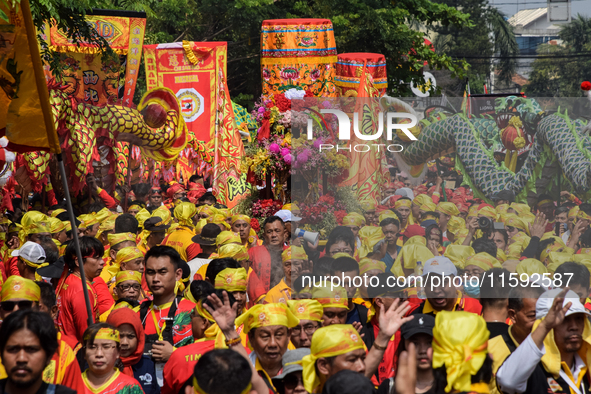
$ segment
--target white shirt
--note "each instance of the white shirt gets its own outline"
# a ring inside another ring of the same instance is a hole
[[[497,372],[496,377],[497,382],[502,391],[507,394],[524,393],[527,388],[527,381],[545,353],[545,348],[542,344],[542,349],[539,349],[533,340],[530,334],[525,340],[504,362]],[[574,365],[571,369],[572,376],[577,377],[582,369],[585,365],[582,359],[575,353]],[[562,369],[559,375],[568,383],[574,384]]]

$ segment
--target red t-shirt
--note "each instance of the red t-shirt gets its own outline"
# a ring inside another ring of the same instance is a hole
[[[190,315],[191,311],[195,308],[195,304],[186,299],[182,299],[179,304],[174,317],[173,326],[173,346],[178,348],[193,343],[192,327]],[[151,308],[146,315],[145,321],[143,322],[145,335],[149,335],[158,334],[154,321],[154,318],[158,324],[160,332],[162,333],[164,324],[171,324],[165,320],[167,317],[172,303],[164,305],[162,309],[158,310]]]
[[[213,337],[210,339],[203,339],[178,349],[174,351],[165,365],[163,370],[164,384],[161,390],[161,394],[177,394],[185,383],[193,374],[195,365],[202,355],[209,351],[214,349],[215,345],[215,341]]]
[[[77,276],[70,274],[65,280],[63,286],[58,290],[57,299],[58,313],[57,322],[59,330],[66,335],[74,337],[81,343],[83,334],[88,326],[87,319],[87,313],[82,284],[81,279]],[[98,323],[99,315],[98,304],[96,300],[96,295],[92,285],[88,283],[88,290],[94,321]]]
[[[104,281],[101,277],[97,277],[92,281],[92,286],[97,296],[98,310],[101,315],[111,309],[115,302],[110,292],[108,287]]]

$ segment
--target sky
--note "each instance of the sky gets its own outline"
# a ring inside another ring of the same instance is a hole
[[[544,7],[548,4],[544,1],[538,0],[489,0],[490,4],[498,8],[502,11],[509,17],[515,14],[518,10]],[[572,0],[571,7],[571,13],[573,17],[579,13],[586,16],[591,16],[591,0]]]

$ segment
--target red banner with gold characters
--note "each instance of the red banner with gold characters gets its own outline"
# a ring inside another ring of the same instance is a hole
[[[219,201],[232,209],[246,191],[239,171],[241,158],[244,154],[244,147],[235,120],[227,84],[227,42],[184,42],[144,46],[147,88],[164,87],[171,89],[177,96],[186,125],[193,138],[204,143],[211,156],[210,162],[213,180],[213,191]],[[184,166],[188,167],[188,159],[196,165],[203,157],[195,152],[182,152]]]
[[[166,87],[172,90],[177,96],[185,122],[189,131],[193,133],[196,139],[203,142],[207,145],[215,138],[216,115],[216,51],[226,51],[226,42],[184,43],[179,43],[148,45],[144,46],[144,55],[146,71],[146,81],[148,90],[158,86]],[[188,56],[194,57],[195,62],[191,61]]]
[[[96,29],[97,33],[107,41],[117,56],[104,60],[98,48],[87,43],[74,44],[63,31],[54,26],[46,26],[42,35],[51,50],[63,53],[62,65],[64,68],[61,82],[69,87],[67,91],[86,103],[101,106],[105,104],[120,104],[124,106],[132,106],[136,83],[141,60],[146,21],[145,13],[122,11],[101,10],[101,14],[95,13],[86,17],[87,21]],[[54,77],[45,65],[45,73],[48,80]]]

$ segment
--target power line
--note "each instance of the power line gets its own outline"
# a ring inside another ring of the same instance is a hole
[[[591,57],[591,51],[586,53],[582,53],[569,55],[533,55],[511,56],[452,56],[453,60],[472,59],[533,59],[551,59],[572,58]]]

